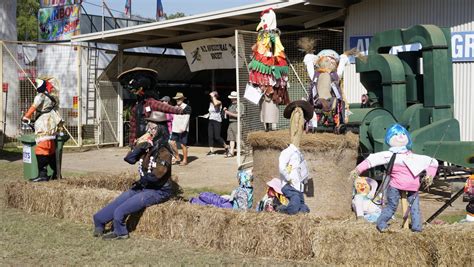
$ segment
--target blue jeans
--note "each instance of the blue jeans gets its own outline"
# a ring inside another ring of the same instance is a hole
[[[295,214],[299,212],[309,213],[310,211],[308,207],[304,202],[304,197],[303,193],[295,189],[291,186],[291,185],[287,184],[282,188],[282,192],[285,197],[288,198],[289,202],[287,206],[281,206],[281,207],[278,211],[283,213],[290,214],[290,215]]]
[[[377,228],[380,230],[385,230],[388,226],[387,222],[390,220],[396,211],[401,197],[401,190],[389,186],[386,193],[387,195],[387,205],[383,209],[380,216],[377,221]],[[421,214],[419,206],[419,199],[418,194],[414,194],[417,193],[412,191],[407,191],[407,196],[408,203],[413,203],[410,209],[411,221],[411,230],[415,232],[422,232]]]
[[[161,189],[157,190],[152,189],[130,190],[124,192],[113,201],[96,213],[93,217],[95,228],[98,229],[104,230],[106,224],[113,220],[113,226],[115,234],[120,235],[124,235],[128,234],[125,221],[128,215],[141,210],[152,205],[164,202],[170,198],[171,194],[171,188],[165,184]]]

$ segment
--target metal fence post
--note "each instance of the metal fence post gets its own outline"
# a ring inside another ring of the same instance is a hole
[[[77,84],[78,106],[78,115],[77,113],[78,119],[77,129],[78,137],[78,143],[79,147],[83,147],[82,132],[82,47],[80,46],[76,46],[78,51],[77,56]]]
[[[237,138],[236,142],[237,150],[236,148],[237,154],[237,166],[240,167],[241,163],[241,137],[242,139],[241,132],[241,117],[240,104],[241,102],[240,95],[239,70],[239,47],[238,34],[238,30],[235,30],[234,36],[235,38],[235,48],[236,54],[235,52],[236,80],[237,101],[237,105],[239,112],[237,112]]]
[[[123,109],[123,91],[120,85],[120,83],[117,88],[118,93],[118,97],[117,102],[118,100],[117,114],[118,118],[117,119],[117,133],[118,137],[119,147],[123,147],[124,143],[124,130]],[[119,74],[123,72],[123,49],[119,48],[118,55],[117,53],[118,61],[118,72]]]
[[[0,84],[2,87],[2,91],[0,91],[0,119],[1,123],[0,127],[0,148],[2,148],[2,150],[4,145],[5,127],[6,123],[4,119],[4,101],[3,82],[3,43],[4,42],[0,41]]]

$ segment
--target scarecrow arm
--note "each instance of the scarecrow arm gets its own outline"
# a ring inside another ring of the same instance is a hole
[[[356,170],[359,174],[362,173],[368,169],[378,166],[386,164],[389,162],[392,154],[392,152],[386,151],[382,151],[384,152],[380,152],[372,154],[371,154],[362,162],[358,165],[357,164]]]
[[[155,100],[153,100],[148,103],[150,103],[150,107],[152,111],[160,111],[165,113],[178,114],[183,114],[183,110],[181,108],[174,106],[168,104],[161,101]]]
[[[22,119],[24,121],[29,121],[31,118],[33,114],[36,110],[36,109],[35,105],[32,105],[25,114]]]

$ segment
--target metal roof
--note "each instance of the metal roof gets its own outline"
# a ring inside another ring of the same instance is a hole
[[[73,37],[71,42],[97,42],[118,44],[122,49],[147,46],[155,46],[175,48],[180,47],[180,43],[200,39],[233,35],[235,30],[255,30],[256,26],[260,20],[260,12],[272,7],[277,15],[278,27],[283,30],[302,30],[322,25],[335,26],[342,26],[346,8],[354,0],[291,0],[283,1],[273,0],[260,3],[180,18],[134,26],[125,28],[80,35]]]

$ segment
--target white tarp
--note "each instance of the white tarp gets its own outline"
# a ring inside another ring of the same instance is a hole
[[[235,69],[235,57],[236,53],[235,40],[235,36],[225,38],[212,38],[189,42],[182,43],[182,47],[184,51],[191,72],[210,69]]]

